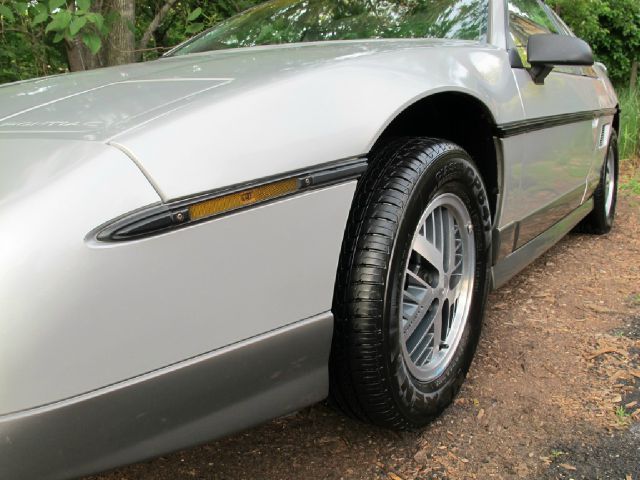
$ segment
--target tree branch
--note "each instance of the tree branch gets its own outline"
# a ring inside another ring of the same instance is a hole
[[[163,6],[160,8],[144,33],[138,45],[137,49],[139,53],[137,55],[137,60],[142,60],[142,53],[146,48],[152,36],[155,31],[159,26],[167,14],[170,9],[174,4],[178,0],[166,0]]]

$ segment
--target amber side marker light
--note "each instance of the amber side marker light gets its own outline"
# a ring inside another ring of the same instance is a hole
[[[298,190],[298,179],[292,178],[264,185],[215,198],[191,205],[188,207],[190,220],[195,221],[241,208],[252,205],[256,203],[278,198],[294,192]]]
[[[268,181],[262,184],[247,185],[234,191],[213,196],[217,192],[211,192],[205,196],[185,198],[166,204],[156,204],[125,215],[100,228],[95,235],[98,240],[112,242],[132,240],[159,234],[175,229],[185,227],[195,222],[204,221],[223,215],[259,205],[313,189],[320,188],[356,179],[367,169],[367,158],[355,158],[343,162],[339,165],[334,164],[299,173],[283,179]]]

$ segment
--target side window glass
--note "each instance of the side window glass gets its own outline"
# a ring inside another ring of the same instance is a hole
[[[560,33],[557,26],[549,17],[542,4],[537,0],[510,0],[508,4],[509,6],[509,23],[510,35],[526,68],[530,66],[527,59],[527,45],[529,37],[534,34],[555,33]]]
[[[552,8],[545,4],[545,8],[548,14],[555,23],[559,28],[561,34],[570,36],[574,36],[573,32],[569,28],[566,24],[555,12]]]

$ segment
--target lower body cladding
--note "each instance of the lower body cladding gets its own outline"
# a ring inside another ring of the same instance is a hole
[[[328,392],[328,361],[334,317],[328,312],[257,337],[110,387],[48,406],[0,418],[0,478],[10,480],[38,480],[70,478],[111,468],[210,440],[296,410],[325,398]]]

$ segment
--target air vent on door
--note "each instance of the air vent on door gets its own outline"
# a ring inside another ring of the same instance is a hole
[[[606,124],[602,126],[601,130],[598,144],[598,148],[602,149],[608,145],[609,135],[610,137],[611,126],[610,124]]]

